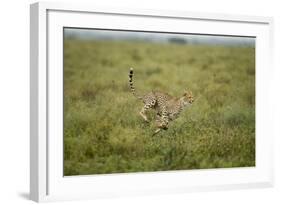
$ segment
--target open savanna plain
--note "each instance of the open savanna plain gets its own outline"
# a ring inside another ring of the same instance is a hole
[[[67,38],[64,41],[64,175],[81,175],[114,173],[196,169],[242,167],[255,166],[255,47],[175,44],[177,43],[151,43],[140,41],[112,41],[82,40]],[[192,91],[195,100],[193,104],[181,113],[179,118],[169,124],[169,129],[153,136],[155,129],[154,119],[155,111],[151,110],[148,114],[151,123],[145,123],[138,113],[143,105],[141,101],[135,98],[130,91],[128,84],[128,74],[130,66],[134,68],[134,83],[136,90],[139,94],[144,94],[152,90],[160,90],[179,97],[188,89]]]

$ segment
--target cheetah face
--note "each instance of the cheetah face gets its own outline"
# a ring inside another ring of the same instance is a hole
[[[184,94],[184,105],[191,104],[195,101],[194,100],[193,95],[191,91],[186,91]]]

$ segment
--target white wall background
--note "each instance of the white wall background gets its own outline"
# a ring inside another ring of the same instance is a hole
[[[36,1],[24,0],[7,0],[1,1],[0,12],[0,121],[0,200],[0,204],[33,204],[28,200],[29,186],[29,4]],[[279,0],[229,0],[231,1],[219,0],[206,1],[200,0],[192,1],[184,0],[99,0],[92,0],[91,2],[101,6],[120,7],[146,8],[153,9],[178,10],[252,15],[265,16],[273,16],[275,21],[275,26],[274,30],[275,40],[274,50],[275,54],[275,72],[272,79],[275,85],[275,96],[273,100],[274,110],[275,139],[275,162],[276,184],[274,188],[262,189],[242,190],[168,195],[123,198],[77,202],[67,202],[63,204],[121,204],[123,205],[136,204],[226,204],[230,205],[235,204],[281,204],[281,163],[280,159],[281,131],[281,63],[280,59],[281,47],[281,8],[278,4]]]

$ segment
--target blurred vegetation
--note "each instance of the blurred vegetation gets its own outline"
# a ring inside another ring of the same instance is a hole
[[[77,175],[110,173],[156,171],[255,166],[255,49],[250,47],[234,47],[193,45],[161,44],[140,42],[110,41],[91,41],[72,39],[65,39],[64,44],[64,175]],[[197,99],[192,106],[183,112],[178,119],[171,123],[168,130],[152,136],[154,131],[153,110],[149,114],[152,123],[146,124],[138,114],[143,104],[132,95],[128,87],[128,72],[130,67],[134,68],[135,73],[134,80],[136,90],[143,94],[153,89],[164,91],[174,96],[182,96],[184,89],[190,89]]]

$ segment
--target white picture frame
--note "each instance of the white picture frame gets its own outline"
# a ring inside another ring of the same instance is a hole
[[[273,144],[272,123],[267,119],[272,119],[272,114],[265,108],[271,105],[268,97],[271,84],[272,73],[273,19],[269,17],[248,16],[174,11],[165,11],[115,8],[98,8],[93,5],[62,3],[55,3],[40,2],[31,5],[30,16],[30,104],[30,117],[31,121],[30,134],[30,198],[36,202],[47,201],[79,199],[149,194],[170,193],[259,187],[273,187]],[[256,36],[256,47],[256,166],[252,168],[241,168],[219,169],[177,171],[103,175],[64,177],[62,170],[62,153],[63,145],[62,136],[62,104],[62,81],[63,77],[62,68],[63,64],[62,29],[66,26],[88,28],[119,29],[180,32],[229,35]]]

